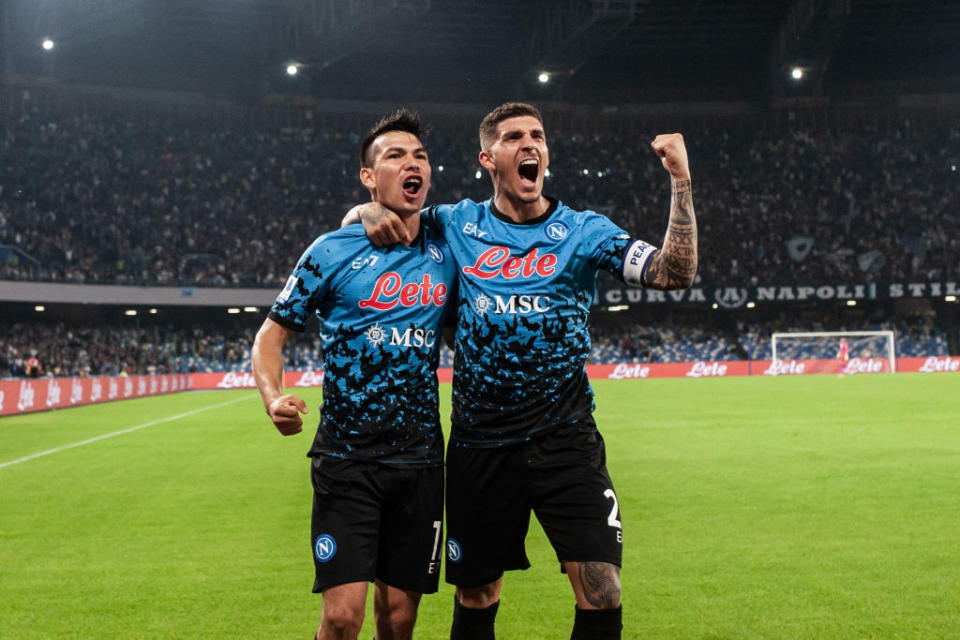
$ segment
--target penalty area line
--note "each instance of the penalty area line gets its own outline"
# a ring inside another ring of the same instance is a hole
[[[10,466],[70,449],[93,443],[110,438],[144,429],[155,425],[173,421],[188,417],[210,410],[222,407],[255,397],[250,395],[186,412],[136,425],[128,428],[97,436],[73,443],[28,455],[20,458],[0,463],[0,469]]]

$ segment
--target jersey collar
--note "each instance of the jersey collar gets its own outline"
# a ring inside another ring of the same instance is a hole
[[[523,222],[518,222],[510,218],[498,210],[492,197],[489,201],[490,203],[490,210],[494,216],[505,223],[517,225],[532,225],[541,223],[547,220],[557,209],[559,201],[548,196],[545,196],[549,203],[548,209],[541,215]]]

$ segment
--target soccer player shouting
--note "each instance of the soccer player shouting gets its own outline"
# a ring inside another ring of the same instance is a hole
[[[258,333],[253,348],[253,370],[268,414],[283,436],[301,432],[304,400],[282,391],[283,346],[293,331],[304,331],[308,313],[318,314],[325,366],[320,422],[311,451],[314,494],[311,538],[315,565],[314,591],[323,593],[321,622],[316,637],[321,640],[356,639],[363,622],[369,581],[375,581],[374,608],[377,640],[410,639],[421,594],[437,592],[442,548],[443,470],[443,438],[439,421],[436,371],[442,318],[456,270],[443,237],[420,224],[420,212],[430,186],[431,170],[415,115],[402,111],[379,122],[362,142],[360,179],[374,199],[398,213],[411,242],[387,248],[374,247],[359,226],[321,235],[305,251]]]
[[[544,177],[551,158],[541,117],[533,106],[510,102],[490,112],[480,125],[480,162],[493,179],[493,199],[432,207],[422,214],[426,225],[441,229],[457,262],[459,279],[458,314],[454,371],[452,428],[447,453],[447,581],[457,586],[451,636],[453,640],[492,639],[504,571],[529,568],[524,546],[531,510],[536,514],[570,580],[577,602],[571,639],[619,639],[622,627],[619,572],[622,558],[622,523],[616,493],[606,468],[604,444],[592,416],[593,396],[584,367],[590,348],[587,320],[598,270],[605,269],[630,285],[664,289],[689,288],[697,270],[697,233],[686,150],[681,134],[658,135],[651,145],[671,177],[673,195],[667,232],[661,249],[632,237],[601,214],[574,210],[543,194]],[[369,203],[350,212],[346,224],[359,214],[374,242],[395,242],[407,234],[396,218],[382,207]]]

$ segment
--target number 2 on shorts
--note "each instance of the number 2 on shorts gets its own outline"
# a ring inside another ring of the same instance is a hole
[[[617,517],[619,514],[618,502],[615,494],[612,489],[608,489],[604,492],[604,496],[613,500],[613,505],[608,517],[608,525],[615,528],[620,529],[622,528],[621,522]]]

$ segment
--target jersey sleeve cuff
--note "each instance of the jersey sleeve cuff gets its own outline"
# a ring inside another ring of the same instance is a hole
[[[270,311],[267,317],[282,326],[290,330],[298,332],[305,332],[305,325],[300,324],[286,317],[280,315],[273,311]]]
[[[631,286],[640,287],[644,286],[643,278],[650,261],[658,249],[655,247],[641,240],[634,240],[627,248],[624,254],[623,267],[623,278],[625,283]]]

